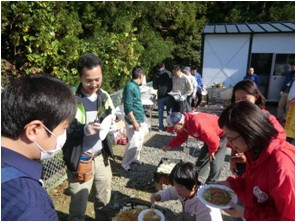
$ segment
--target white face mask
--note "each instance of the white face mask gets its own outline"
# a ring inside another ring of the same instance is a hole
[[[41,152],[41,155],[40,160],[43,160],[53,158],[55,154],[56,154],[61,150],[65,143],[67,138],[66,129],[63,134],[59,136],[58,137],[51,132],[48,128],[43,125],[43,126],[49,133],[55,137],[57,142],[55,148],[52,150],[47,151],[43,149],[40,145],[35,142],[34,143]]]

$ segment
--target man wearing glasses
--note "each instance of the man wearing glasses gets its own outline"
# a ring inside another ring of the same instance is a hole
[[[69,183],[69,190],[71,197],[69,212],[69,220],[84,220],[89,195],[92,188],[94,189],[95,200],[94,202],[95,220],[109,220],[108,211],[106,206],[109,202],[111,197],[111,185],[112,173],[108,157],[113,156],[112,145],[112,134],[108,134],[106,138],[100,138],[100,131],[104,129],[100,126],[105,117],[113,113],[114,106],[109,94],[101,88],[103,77],[103,63],[96,55],[89,53],[82,56],[78,61],[77,68],[81,82],[76,92],[77,108],[75,119],[70,126],[68,130],[68,138],[63,149],[64,159],[68,169],[67,172]]]

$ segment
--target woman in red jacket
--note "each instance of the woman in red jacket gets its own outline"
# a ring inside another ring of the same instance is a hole
[[[266,100],[265,98],[261,93],[255,82],[254,82],[250,80],[244,80],[239,82],[234,86],[232,94],[231,102],[232,104],[241,101],[248,101],[257,105],[262,111],[264,113],[268,116],[269,119],[272,123],[277,131],[279,132],[278,137],[279,139],[286,140],[286,134],[283,128],[274,115],[270,114],[266,109],[265,111],[265,104]],[[242,174],[245,170],[245,157],[241,154],[236,153],[232,149],[232,152],[230,160],[230,168],[231,172],[235,175],[242,175]],[[229,148],[232,145],[228,145]]]
[[[178,112],[173,112],[167,119],[169,126],[173,126],[174,129],[177,133],[176,137],[172,138],[167,145],[162,148],[165,151],[179,146],[185,142],[188,139],[189,135],[195,138],[200,141],[204,142],[204,144],[200,151],[196,165],[198,168],[200,176],[205,176],[206,167],[210,162],[210,171],[205,183],[213,183],[217,181],[222,169],[224,163],[224,159],[226,154],[226,139],[224,135],[223,131],[218,125],[218,116],[216,115],[199,112],[197,113],[186,113],[182,114]]]
[[[235,178],[229,176],[226,181],[220,183],[232,188],[243,202],[244,207],[232,203],[232,208],[225,211],[233,217],[243,217],[247,220],[262,220],[266,221],[289,220],[295,220],[295,149],[292,145],[278,137],[279,133],[269,119],[258,106],[246,101],[241,101],[230,106],[223,111],[219,119],[219,126],[223,129],[228,141],[234,150],[245,155],[247,160],[246,171],[243,175]]]

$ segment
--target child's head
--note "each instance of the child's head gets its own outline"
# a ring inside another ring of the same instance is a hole
[[[243,80],[239,82],[234,86],[232,95],[231,102],[232,104],[243,100],[246,101],[253,103],[260,107],[262,109],[264,109],[266,100],[264,96],[261,93],[255,82],[254,82],[250,80]]]
[[[189,162],[180,162],[175,166],[170,174],[170,181],[172,185],[174,185],[179,195],[183,196],[184,197],[189,197],[193,194],[194,194],[200,184],[201,184],[198,179],[198,172],[197,168],[193,163]]]

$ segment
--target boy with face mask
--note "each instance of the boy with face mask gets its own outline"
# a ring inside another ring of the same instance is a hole
[[[75,116],[76,106],[75,98],[69,87],[59,79],[45,75],[33,75],[35,76],[18,79],[14,81],[1,92],[1,159],[1,189],[2,193],[1,198],[1,220],[58,220],[57,214],[50,198],[40,183],[42,168],[41,160],[52,158],[63,146],[66,140],[66,129]]]

